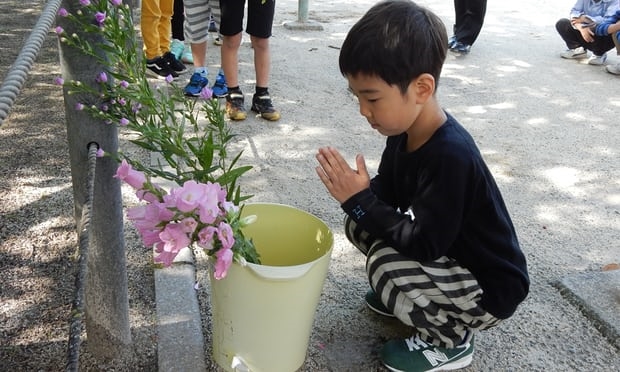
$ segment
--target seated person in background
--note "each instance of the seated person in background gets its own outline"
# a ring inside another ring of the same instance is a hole
[[[573,59],[581,59],[589,57],[587,50],[593,51],[593,54],[588,61],[588,64],[595,65],[603,65],[607,59],[606,52],[614,47],[614,43],[609,35],[595,35],[591,28],[595,24],[601,23],[605,18],[613,15],[620,7],[620,2],[617,0],[577,0],[570,12],[570,19],[562,18],[556,24],[556,29],[566,44],[568,49],[560,54],[562,58]]]
[[[596,36],[611,36],[612,40],[615,45],[618,55],[620,55],[620,10],[617,10],[611,17],[607,17],[604,21],[596,25],[593,29]],[[615,64],[606,66],[606,70],[610,73],[617,75],[620,75],[620,63]]]

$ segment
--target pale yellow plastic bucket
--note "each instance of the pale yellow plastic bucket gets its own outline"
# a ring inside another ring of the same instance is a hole
[[[225,278],[217,281],[211,276],[212,334],[214,360],[227,371],[278,372],[293,372],[302,366],[306,356],[314,317],[327,272],[333,244],[333,234],[323,221],[312,215],[296,208],[279,204],[246,204],[243,215],[257,215],[257,220],[245,229],[244,233],[253,239],[261,258],[261,265],[248,264],[245,268],[234,262]]]

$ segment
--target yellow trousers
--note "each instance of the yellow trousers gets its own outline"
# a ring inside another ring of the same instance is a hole
[[[146,58],[151,59],[161,56],[170,50],[171,34],[171,19],[173,12],[173,0],[141,0],[141,30]]]

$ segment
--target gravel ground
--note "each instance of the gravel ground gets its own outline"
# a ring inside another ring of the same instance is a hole
[[[500,185],[530,265],[531,293],[514,316],[499,327],[479,334],[475,359],[468,371],[620,371],[620,353],[595,328],[590,320],[561,296],[553,284],[569,274],[600,271],[603,266],[620,260],[620,186],[618,113],[620,109],[619,78],[606,73],[603,68],[558,58],[564,46],[552,26],[559,17],[566,16],[571,3],[558,0],[543,2],[524,0],[514,10],[511,2],[489,2],[485,27],[471,54],[464,58],[448,57],[440,83],[439,100],[472,133]],[[359,152],[364,153],[370,170],[376,169],[384,140],[361,118],[337,68],[338,48],[349,27],[375,1],[369,0],[311,1],[310,19],[322,23],[323,32],[290,31],[281,23],[296,20],[297,0],[278,0],[273,42],[272,97],[284,115],[276,125],[253,118],[236,125],[240,135],[237,145],[245,150],[243,160],[255,168],[245,179],[245,192],[255,194],[253,201],[287,203],[315,214],[333,228],[335,239],[332,261],[317,314],[304,371],[381,371],[376,350],[389,338],[408,335],[409,330],[369,312],[361,300],[367,288],[362,257],[344,240],[340,211],[313,173],[315,148],[328,144],[338,146],[350,160]],[[0,359],[5,370],[60,370],[64,364],[70,305],[73,294],[73,255],[76,249],[70,173],[60,90],[51,85],[51,77],[59,73],[55,37],[50,35],[10,116],[0,128],[0,271],[5,279],[0,291]],[[130,227],[127,231],[131,318],[135,349],[130,362],[102,364],[90,359],[86,342],[81,362],[85,370],[156,370],[152,273]],[[4,76],[43,6],[39,1],[0,2],[0,35],[9,42],[0,44],[0,76]],[[210,361],[208,283],[198,262],[205,342],[209,371],[216,368]],[[241,50],[241,79],[245,93],[252,93],[251,50],[246,41]],[[449,27],[453,21],[452,2],[432,0],[420,2],[435,10]],[[216,48],[210,46],[209,62],[215,67],[220,56]],[[619,63],[620,59],[611,52],[607,63]]]
[[[0,290],[0,371],[55,371],[64,370],[69,332],[69,317],[75,289],[74,282],[76,266],[77,236],[73,214],[73,195],[63,108],[62,90],[52,84],[53,77],[59,75],[57,38],[51,32],[44,42],[38,58],[8,117],[0,127],[0,247],[0,270],[3,280]],[[122,361],[103,362],[95,360],[89,351],[87,339],[81,344],[80,369],[86,371],[152,371],[157,370],[153,274],[144,248],[140,247],[132,228],[126,230],[130,303],[131,331],[135,346]],[[4,78],[30,33],[45,5],[43,1],[0,1],[0,77]]]

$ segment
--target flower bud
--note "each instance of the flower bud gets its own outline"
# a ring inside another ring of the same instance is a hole
[[[256,222],[257,218],[257,216],[255,215],[244,216],[240,221],[240,226],[243,227],[244,227],[253,223]]]

